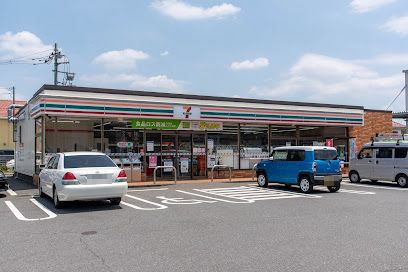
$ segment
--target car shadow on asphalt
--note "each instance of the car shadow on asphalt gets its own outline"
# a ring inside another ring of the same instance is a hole
[[[2,193],[0,193],[0,198],[4,198],[8,196],[7,195]]]
[[[49,197],[44,197],[34,196],[33,198],[35,199],[44,206],[48,209],[57,214],[85,213],[90,212],[105,211],[120,210],[123,208],[120,206],[112,206],[109,201],[105,200],[95,201],[76,201],[66,202],[62,208],[58,209],[54,208],[53,200]]]
[[[30,181],[13,177],[8,177],[8,182],[12,190],[17,192],[18,191],[28,190],[37,189],[37,186],[35,185]]]

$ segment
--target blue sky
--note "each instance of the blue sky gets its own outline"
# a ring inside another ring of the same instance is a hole
[[[75,85],[213,95],[360,105],[370,108],[384,109],[404,85],[403,69],[408,69],[408,5],[406,0],[310,0],[274,1],[270,0],[244,1],[151,0],[139,1],[38,1],[4,0],[0,12],[0,87],[16,86],[18,97],[28,99],[41,85],[53,82],[52,65],[3,64],[8,60],[47,50],[56,42],[70,60],[72,72],[76,73]],[[393,110],[402,110],[405,106],[402,97],[393,105]],[[7,96],[6,90],[0,89],[2,96]],[[45,56],[48,52],[35,55]]]

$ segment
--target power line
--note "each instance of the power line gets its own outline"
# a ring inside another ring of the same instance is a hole
[[[388,110],[398,98],[403,92],[404,91],[406,87],[404,86],[398,94],[393,100],[386,108],[386,110]]]
[[[8,59],[0,59],[0,62],[7,61],[5,62],[11,61],[23,59],[25,59],[31,56],[37,55],[43,53],[52,51],[52,49],[49,49],[45,50],[34,52],[30,54],[14,58]]]
[[[62,84],[63,85],[72,85],[72,81],[74,80],[75,73],[70,72],[70,64],[69,60],[67,56],[63,54],[61,50],[57,48],[56,42],[54,45],[54,49],[49,49],[36,52],[23,56],[10,59],[6,59],[0,60],[0,65],[21,64],[36,65],[49,64],[53,61],[54,70],[52,70],[54,73],[54,85]],[[58,72],[64,75],[62,82],[58,81]],[[47,54],[42,56],[37,56],[37,55],[46,53],[44,52],[51,52]],[[63,65],[62,71],[59,71],[59,65]],[[58,60],[61,59],[61,61]]]

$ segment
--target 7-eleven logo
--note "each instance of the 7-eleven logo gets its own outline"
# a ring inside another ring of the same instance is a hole
[[[188,118],[189,120],[189,118],[192,114],[192,107],[190,106],[183,106],[183,114],[187,120]]]

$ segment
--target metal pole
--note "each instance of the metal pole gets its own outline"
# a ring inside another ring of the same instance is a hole
[[[15,112],[15,106],[14,108],[15,102],[15,88],[13,85],[12,90],[12,102],[13,106],[12,111],[12,120],[13,136],[13,142],[17,142],[15,141],[16,139],[16,129]]]
[[[55,43],[54,46],[54,85],[57,85],[58,83],[58,54],[57,43]]]
[[[405,73],[405,107],[406,107],[405,111],[408,112],[408,70],[403,70],[403,73]],[[404,120],[406,121],[406,127],[408,130],[408,119]]]

